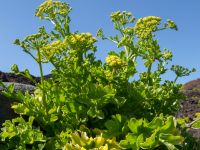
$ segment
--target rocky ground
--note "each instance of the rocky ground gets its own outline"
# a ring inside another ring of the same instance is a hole
[[[184,85],[182,89],[182,91],[185,95],[187,100],[183,101],[182,105],[182,109],[178,112],[177,116],[180,117],[188,117],[190,119],[194,118],[196,113],[199,112],[200,112],[200,79],[196,79],[198,80],[194,80],[189,82],[185,84]]]
[[[27,91],[33,92],[35,87],[34,83],[32,81],[21,75],[16,75],[12,73],[5,73],[0,71],[0,81],[2,81],[3,82],[5,86],[9,86],[10,84],[14,84],[15,88],[14,90],[16,91],[21,90],[23,92]],[[0,93],[0,127],[5,120],[12,119],[12,118],[17,116],[11,108],[10,110],[11,103],[17,100],[11,99],[9,97],[9,99]],[[37,82],[41,81],[40,80],[40,77],[31,76]],[[44,78],[46,79],[51,77],[51,75],[46,75]],[[3,89],[0,85],[0,92]]]
[[[32,81],[21,75],[16,75],[12,73],[5,73],[0,71],[0,81],[5,82],[9,82],[20,83],[25,84],[34,85],[34,83]],[[40,80],[40,77],[36,77],[32,75],[32,78],[37,82],[41,81]],[[47,75],[43,78],[48,78],[52,75]]]
[[[183,85],[182,91],[186,97],[186,100],[182,102],[182,105],[180,110],[178,111],[177,116],[178,117],[187,117],[189,120],[189,122],[192,122],[193,118],[197,117],[196,116],[195,114],[199,112],[200,112],[200,77],[199,79],[191,81]],[[200,129],[190,129],[190,131],[194,137],[200,140]]]
[[[196,113],[199,112],[200,112],[200,79],[199,79],[186,83],[183,87],[182,92],[185,94],[186,98],[186,100],[182,102],[181,108],[177,113],[177,117],[188,117],[191,122],[193,117],[194,118]],[[22,88],[22,87],[26,89],[27,88],[34,88],[34,83],[28,79],[20,75],[15,75],[11,73],[5,73],[0,71],[0,81],[5,82],[8,84],[11,82],[17,83],[16,86],[17,84],[16,88]],[[0,115],[0,120],[9,119],[11,118],[7,117],[9,118],[5,118],[5,111],[8,110],[9,106],[10,100],[6,102],[5,100],[6,98],[2,95],[0,93]],[[200,137],[200,130],[191,130],[191,131],[195,137]],[[40,77],[31,76],[35,79],[35,81],[39,82],[40,81]],[[10,111],[9,109],[8,114],[14,115],[11,109]],[[46,75],[45,78],[49,78],[51,75]],[[26,86],[27,84],[28,86],[28,87]],[[3,107],[1,107],[1,106],[5,106]],[[0,123],[1,125],[1,120]]]

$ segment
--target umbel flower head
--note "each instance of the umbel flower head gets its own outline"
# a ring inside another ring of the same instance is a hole
[[[175,22],[171,20],[167,20],[167,23],[165,23],[165,27],[168,28],[176,30],[178,30],[178,28]]]
[[[46,59],[49,59],[56,54],[62,52],[65,48],[66,50],[67,45],[66,43],[60,40],[56,41],[55,41],[50,44],[48,44],[44,46],[41,48],[41,53],[44,54],[42,55],[46,57]]]
[[[69,36],[67,36],[64,40],[65,44],[66,42],[70,48],[76,50],[83,50],[81,51],[88,50],[94,50],[95,46],[94,48],[94,43],[97,41],[96,38],[92,37],[93,36],[89,33],[83,33],[79,34],[75,33],[76,34],[73,34]]]
[[[47,44],[48,42],[48,40],[51,36],[50,35],[46,33],[45,29],[42,27],[43,28],[39,28],[39,32],[38,33],[27,36],[26,38],[21,41],[18,39],[17,38],[14,42],[14,44],[21,46],[25,51],[37,50],[41,47]]]
[[[50,0],[47,0],[43,3],[36,9],[35,16],[39,17],[41,19],[45,19],[49,20],[50,19],[54,19],[56,15],[57,15],[65,17],[67,16],[71,9],[68,4],[62,2]]]
[[[119,67],[123,65],[124,64],[123,60],[119,57],[115,55],[109,55],[106,59],[106,64],[107,62],[108,66],[113,67]]]
[[[158,25],[160,24],[161,18],[154,16],[147,16],[149,17],[140,18],[137,22],[134,28],[134,31],[136,35],[140,38],[144,39],[147,38],[152,35],[151,33],[156,31]]]

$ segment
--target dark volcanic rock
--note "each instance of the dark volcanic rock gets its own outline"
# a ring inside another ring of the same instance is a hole
[[[200,77],[199,79],[193,80],[189,82],[184,85],[183,90],[190,90],[199,89],[200,91]]]
[[[9,120],[18,116],[18,115],[14,113],[13,109],[11,109],[11,107],[12,103],[17,102],[17,99],[15,99],[9,98],[5,96],[0,93],[0,127],[5,121],[5,120]],[[24,92],[29,91],[31,93],[33,93],[34,92],[35,86],[31,85],[23,84],[19,83],[7,82],[3,82],[5,86],[9,86],[10,84],[14,84],[14,90],[15,92],[20,91]],[[0,92],[4,89],[1,86],[0,85]]]
[[[30,91],[28,92],[33,93],[35,89],[35,86],[27,84],[18,83],[12,82],[3,82],[3,84],[7,87],[12,84],[14,85],[14,90],[15,92],[20,91],[24,92],[25,94],[26,91]],[[0,86],[0,91],[4,90],[2,89],[4,88]]]
[[[200,79],[196,79],[198,80],[194,80],[187,83],[183,86],[182,91],[186,97],[186,100],[182,102],[181,108],[177,114],[178,117],[188,117],[191,121],[193,117],[194,118],[196,113],[199,112],[200,112]]]
[[[21,83],[25,84],[34,85],[34,83],[29,79],[21,75],[16,75],[12,73],[5,73],[0,71],[0,81],[4,82],[8,82]],[[36,82],[40,82],[40,77],[36,77],[32,75],[32,77]],[[45,75],[44,78],[47,79],[51,77],[51,74],[47,74],[49,75]]]
[[[12,99],[9,99],[6,97],[0,94],[0,127],[1,125],[1,124],[5,122],[5,120],[9,120],[18,116],[16,115],[18,114],[14,113],[14,111],[9,107],[11,107],[11,103],[12,103],[16,100]]]
[[[18,83],[29,84],[34,85],[34,83],[32,81],[21,75],[16,75],[12,73],[5,73],[0,71],[0,80],[3,82],[13,82]],[[31,76],[37,81],[38,80],[35,76]]]
[[[9,86],[10,84],[14,84],[14,89],[15,91],[19,91],[19,90],[23,92],[28,91],[31,93],[33,93],[35,88],[34,83],[32,81],[21,75],[16,75],[12,73],[5,73],[0,71],[0,81],[2,81],[3,82],[5,86]],[[12,103],[17,101],[18,100],[11,99],[6,97],[0,93],[0,126],[6,120],[14,118],[17,116],[11,108],[11,105]],[[40,77],[38,77],[32,76],[35,81],[38,82],[40,81]],[[51,74],[44,76],[45,79],[47,79],[51,77]],[[3,88],[0,85],[0,92],[1,92]]]
[[[198,80],[194,80],[187,83],[183,86],[182,91],[186,97],[186,100],[182,102],[181,107],[181,108],[177,113],[177,117],[182,117],[180,118],[188,117],[190,121],[191,122],[192,122],[194,117],[196,117],[195,114],[199,112],[200,112],[200,79],[196,79]],[[190,132],[195,138],[200,139],[200,129],[190,129]]]
[[[194,118],[196,113],[199,112],[200,112],[199,97],[200,99],[200,97],[194,96],[196,97],[189,97],[186,95],[187,96],[185,101],[182,102],[181,108],[177,113],[177,117],[188,117],[191,122],[192,120],[192,118]]]

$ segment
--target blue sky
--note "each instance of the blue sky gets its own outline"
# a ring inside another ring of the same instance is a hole
[[[162,17],[163,22],[168,19],[174,20],[177,24],[179,29],[178,32],[171,30],[166,30],[159,33],[157,37],[162,48],[166,48],[172,50],[174,56],[171,64],[178,64],[190,68],[196,68],[197,72],[188,77],[184,77],[178,80],[179,83],[184,83],[195,79],[200,78],[200,63],[199,59],[200,55],[200,15],[200,1],[198,0],[189,1],[171,0],[166,1],[156,0],[149,1],[145,0],[116,0],[118,1],[110,0],[70,0],[66,1],[73,9],[70,15],[72,20],[71,25],[72,31],[79,30],[79,32],[91,32],[94,36],[98,28],[102,27],[106,35],[114,35],[115,31],[109,17],[112,12],[119,10],[126,10],[132,12],[136,18],[144,17],[150,15]],[[45,21],[40,21],[38,18],[34,17],[35,8],[39,6],[44,0],[26,0],[14,1],[9,0],[5,1],[2,1],[0,7],[0,71],[9,72],[12,64],[18,64],[20,70],[29,69],[32,74],[38,76],[39,74],[39,69],[35,62],[18,47],[12,44],[15,39],[18,38],[22,39],[28,35],[36,33],[38,27],[42,26],[51,27],[51,24]],[[106,56],[108,51],[116,49],[117,48],[107,41],[99,41],[98,47],[97,58],[102,59]],[[44,70],[45,74],[50,73],[51,67],[50,65],[45,65]],[[172,73],[168,73],[164,78],[171,79],[175,78]],[[142,71],[141,67],[137,68]]]

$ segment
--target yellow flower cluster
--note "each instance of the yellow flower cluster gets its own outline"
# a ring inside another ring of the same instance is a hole
[[[118,67],[123,65],[124,63],[121,58],[118,58],[120,57],[113,55],[111,55],[106,58],[106,63],[111,67]]]
[[[171,51],[167,51],[165,50],[162,54],[162,58],[165,60],[171,60],[173,56]]]
[[[64,50],[67,46],[68,45],[64,42],[60,40],[56,41],[55,41],[50,44],[48,44],[42,47],[41,49],[41,53],[44,55],[45,55],[46,58],[49,59],[54,55],[57,53],[59,53],[63,51],[63,48]]]
[[[137,22],[134,28],[134,31],[136,35],[140,38],[144,39],[149,37],[150,36],[152,32],[156,31],[158,25],[160,24],[161,18],[154,16],[147,16],[149,17],[140,18]]]
[[[35,16],[42,18],[40,19],[54,18],[56,14],[66,17],[68,14],[70,10],[70,6],[69,8],[68,4],[57,1],[49,0],[47,0],[39,6],[40,7],[36,9]]]
[[[117,142],[116,143],[116,138],[110,139],[103,138],[101,135],[99,135],[93,138],[92,137],[88,137],[86,132],[79,132],[81,133],[76,132],[71,134],[72,141],[71,143],[67,143],[63,149],[64,150],[85,150],[92,149],[97,150],[95,149],[102,150],[107,150],[111,149],[116,150],[121,150],[121,149]]]
[[[111,71],[110,70],[106,70],[105,72],[104,70],[104,73],[107,79],[112,80],[113,79],[113,75]]]
[[[69,47],[75,50],[89,50],[94,48],[94,45],[93,44],[97,41],[96,38],[92,37],[93,36],[89,33],[82,33],[80,34],[73,34],[69,36],[67,36],[64,41],[64,42],[68,44],[68,46],[71,46]]]
[[[33,34],[28,36],[20,42],[18,39],[15,41],[15,44],[19,45],[23,48],[29,51],[30,50],[34,50],[32,49],[36,50],[43,45],[47,44],[48,43],[47,38],[50,37],[46,34],[38,33],[37,34]]]
[[[115,12],[111,14],[111,18],[112,22],[117,22],[121,24],[122,25],[124,25],[128,23],[133,23],[135,19],[132,14],[131,12],[121,11],[123,12],[118,11],[116,12]]]

